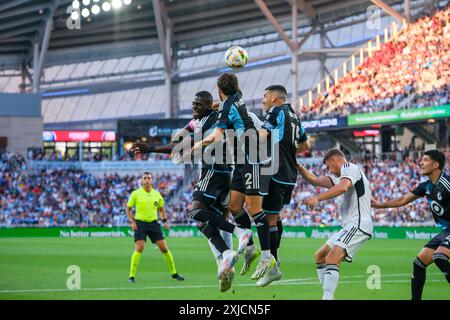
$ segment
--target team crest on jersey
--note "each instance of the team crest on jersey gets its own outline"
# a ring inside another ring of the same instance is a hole
[[[154,203],[155,208],[158,204],[158,202],[156,200]]]
[[[440,202],[442,199],[442,195],[440,191],[437,193],[437,198]]]

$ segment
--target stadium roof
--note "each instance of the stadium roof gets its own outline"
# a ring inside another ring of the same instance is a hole
[[[190,50],[206,45],[275,32],[274,28],[264,15],[254,0],[132,0],[131,4],[122,6],[119,10],[102,11],[96,15],[91,14],[89,18],[81,18],[81,24],[79,29],[70,30],[67,25],[70,14],[68,7],[72,5],[72,0],[0,0],[0,69],[19,69],[26,65],[32,65],[33,51],[39,48],[32,44],[39,44],[41,48],[46,46],[46,30],[50,30],[48,39],[48,54],[43,65],[58,64],[116,57],[120,57],[159,52],[161,47],[158,36],[162,27],[170,32],[172,48],[179,50]],[[372,1],[356,0],[296,0],[299,7],[299,26],[326,25],[356,15],[366,13],[368,6],[373,5]],[[288,31],[291,27],[291,2],[295,0],[265,0],[266,5],[284,29]],[[97,3],[101,5],[105,0],[85,0],[89,7]],[[401,4],[405,1],[385,0],[388,5]],[[78,0],[84,8],[82,0]]]

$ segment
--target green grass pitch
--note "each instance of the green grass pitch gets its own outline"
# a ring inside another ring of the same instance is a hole
[[[238,274],[243,262],[242,256],[237,265],[237,273],[232,288],[224,294],[219,291],[216,276],[217,269],[207,242],[201,238],[168,238],[168,243],[173,254],[178,271],[187,279],[181,283],[170,278],[161,253],[148,241],[137,272],[135,284],[128,284],[129,263],[133,248],[133,238],[87,239],[19,238],[2,238],[0,242],[0,300],[11,299],[164,299],[172,300],[193,299],[262,299],[266,300],[279,299],[321,299],[321,289],[317,279],[313,257],[315,250],[322,244],[324,240],[308,239],[283,239],[280,254],[283,279],[264,288],[257,288],[250,278],[251,273],[244,276]],[[341,280],[336,293],[336,299],[378,299],[385,300],[410,298],[410,274],[412,270],[412,259],[426,242],[415,240],[382,240],[374,239],[365,244],[358,253],[353,263],[344,263],[341,267]],[[433,265],[428,268],[427,281],[424,291],[424,299],[450,299],[449,285],[436,267]],[[81,271],[81,290],[68,290],[66,284],[69,275],[66,268],[71,265],[78,265]],[[366,268],[375,264],[381,269],[381,289],[368,289],[367,282],[369,275]]]

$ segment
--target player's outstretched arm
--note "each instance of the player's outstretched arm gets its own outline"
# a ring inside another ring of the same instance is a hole
[[[137,142],[132,144],[131,150],[134,154],[138,154],[157,153],[163,153],[170,154],[173,148],[173,144],[163,145],[152,145],[142,142]]]
[[[192,153],[194,153],[200,150],[205,146],[207,146],[215,142],[219,141],[223,137],[225,130],[221,128],[217,127],[216,127],[211,134],[207,136],[207,137],[200,141],[195,143],[192,149]]]
[[[390,208],[394,208],[403,206],[411,202],[416,200],[421,197],[416,195],[411,192],[408,192],[408,193],[396,199],[391,200],[380,203],[378,202],[374,199],[371,200],[371,204],[372,208],[379,209]]]
[[[310,209],[314,209],[315,206],[321,201],[330,199],[335,198],[341,195],[346,192],[352,187],[352,183],[350,179],[346,178],[344,178],[340,180],[339,184],[335,185],[325,192],[319,194],[315,196],[305,199],[304,202]]]
[[[304,167],[301,164],[297,163],[297,168],[300,174],[306,181],[314,186],[318,186],[326,188],[331,188],[333,185],[331,178],[327,176],[320,176],[318,177],[313,173],[309,171]]]
[[[349,190],[352,186],[352,183],[350,179],[345,178],[341,178],[340,183],[334,186],[333,186],[326,191],[317,195],[318,201],[321,201],[330,199],[335,198],[343,194]]]

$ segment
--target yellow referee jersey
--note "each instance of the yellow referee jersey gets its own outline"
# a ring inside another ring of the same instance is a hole
[[[153,188],[150,192],[144,191],[146,190],[142,187],[132,192],[127,204],[128,207],[135,207],[136,211],[135,215],[135,219],[140,221],[149,222],[154,221],[158,219],[158,209],[164,207],[164,199],[158,191]]]

